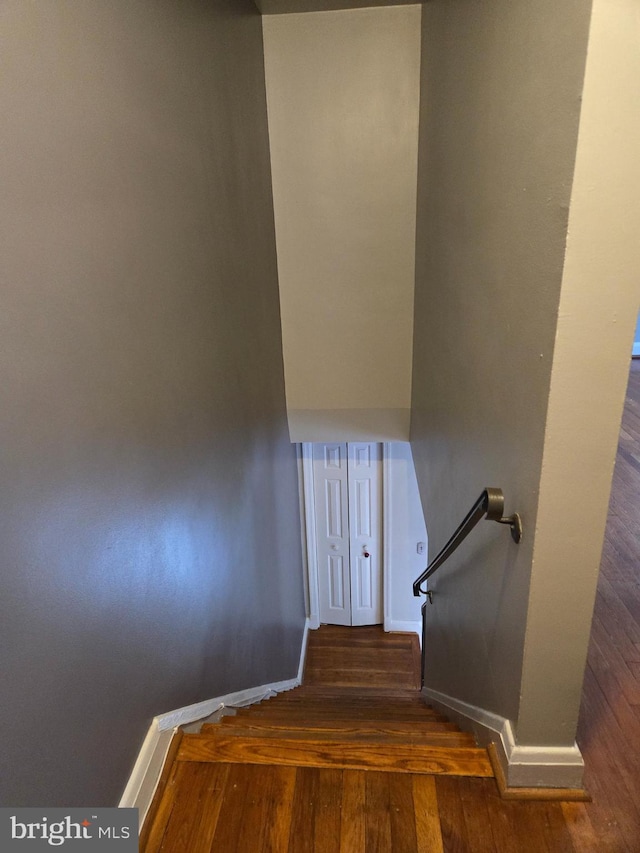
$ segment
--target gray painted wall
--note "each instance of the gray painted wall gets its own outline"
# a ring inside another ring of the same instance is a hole
[[[260,16],[250,1],[170,2],[8,0],[3,4],[0,37],[0,105],[3,127],[0,210],[0,279],[2,287],[0,559],[1,567],[0,629],[3,669],[0,715],[3,753],[0,793],[2,805],[116,805],[153,715],[234,690],[296,675],[304,617],[295,453],[286,426]]]
[[[516,721],[518,716],[527,607],[550,376],[561,283],[591,3],[586,0],[568,4],[506,0],[474,3],[436,0],[423,6],[422,91],[419,167],[412,419],[412,446],[428,528],[431,557],[438,552],[485,485],[503,487],[509,511],[520,510],[525,522],[525,541],[515,547],[506,528],[484,522],[431,583],[437,594],[428,612],[426,685]]]

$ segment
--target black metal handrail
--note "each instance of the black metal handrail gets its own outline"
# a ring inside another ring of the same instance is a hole
[[[413,594],[417,597],[425,593],[431,602],[432,591],[421,589],[421,585],[448,559],[476,525],[483,518],[510,526],[513,540],[518,544],[521,540],[523,531],[520,515],[515,513],[507,517],[503,517],[504,505],[504,496],[501,489],[487,487],[482,493],[474,505],[443,548],[413,584]]]

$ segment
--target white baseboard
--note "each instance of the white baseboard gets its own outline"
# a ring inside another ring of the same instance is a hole
[[[119,808],[139,808],[139,825],[141,829],[159,781],[175,730],[160,731],[155,717],[148,731],[131,774],[119,803]]]
[[[506,784],[510,787],[583,788],[584,761],[577,745],[563,747],[524,745],[516,744],[511,721],[498,715],[429,688],[423,688],[423,694],[435,708],[442,711],[463,729],[473,731],[480,745],[485,746],[492,742],[496,744],[496,751],[505,776]]]
[[[632,349],[632,357],[636,357],[640,356],[640,342],[634,342]]]
[[[226,707],[241,707],[259,702],[268,697],[294,688],[301,684],[306,654],[309,626],[309,619],[306,619],[301,646],[298,674],[295,678],[258,686],[217,697],[156,716],[150,726],[119,804],[119,808],[137,808],[139,812],[139,823],[141,829],[154,796],[173,736],[177,727],[201,720]]]
[[[298,671],[296,680],[297,682],[296,686],[302,684],[307,652],[309,630],[313,629],[312,620],[308,617],[306,617],[302,640]]]
[[[421,642],[422,632],[422,625],[420,621],[404,621],[388,619],[384,619],[384,628],[385,632],[404,632],[417,633]]]

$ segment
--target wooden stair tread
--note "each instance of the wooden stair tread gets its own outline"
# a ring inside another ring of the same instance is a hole
[[[322,698],[329,697],[353,697],[357,698],[374,697],[398,699],[407,698],[421,698],[427,705],[427,700],[422,695],[419,689],[407,688],[359,687],[340,687],[317,684],[303,684],[299,686],[277,694],[277,698],[296,695]]]
[[[422,721],[446,722],[447,718],[441,715],[418,713],[412,713],[407,711],[383,710],[333,709],[289,709],[285,710],[275,708],[258,710],[249,713],[239,711],[238,716],[245,717],[249,716],[264,719],[275,717],[281,717],[284,713],[292,719],[321,721],[325,719],[344,720],[398,721],[418,723]]]
[[[434,710],[419,697],[380,697],[376,695],[367,697],[336,695],[315,696],[317,695],[292,694],[273,697],[262,701],[261,705],[266,706],[277,704],[290,705],[294,706],[299,704],[314,705],[334,704],[370,707],[407,707]]]
[[[486,750],[473,747],[447,747],[416,744],[388,744],[383,741],[366,743],[345,739],[337,741],[319,738],[302,741],[292,738],[235,737],[221,734],[214,737],[187,734],[183,736],[177,757],[177,761],[188,761],[236,763],[374,770],[392,772],[492,777],[493,772]]]
[[[251,713],[261,714],[273,711],[293,714],[314,713],[353,713],[363,715],[407,715],[413,718],[435,718],[443,716],[435,711],[418,706],[394,706],[347,703],[303,703],[294,702],[284,703],[273,702],[264,704],[257,707]]]
[[[390,713],[394,714],[403,713],[420,716],[441,716],[436,710],[418,701],[409,702],[377,701],[359,701],[352,699],[329,698],[322,700],[306,698],[282,700],[276,698],[266,700],[254,705],[240,707],[235,710],[239,712],[249,712],[253,713],[264,712],[276,708],[286,708],[287,712],[294,713],[307,710],[322,712],[331,712],[339,710],[351,710],[357,713],[371,712]]]
[[[434,732],[443,732],[460,733],[459,729],[454,723],[438,721],[413,722],[364,720],[355,722],[350,717],[343,720],[296,721],[284,713],[282,716],[265,719],[247,716],[238,717],[234,716],[223,717],[220,723],[202,725],[203,731],[222,727],[226,729],[230,728],[251,726],[257,729],[296,729],[320,731],[346,731],[353,730],[378,732],[382,735],[387,734],[426,734]]]
[[[406,685],[410,675],[399,673],[396,678],[392,679],[387,675],[380,673],[379,677],[367,670],[366,676],[362,676],[362,684],[358,680],[358,676],[361,671],[357,670],[352,672],[346,671],[334,671],[328,674],[334,686],[342,688],[358,687],[363,686],[374,687],[378,685],[382,686],[390,684],[392,689],[406,689]]]
[[[377,695],[365,697],[338,695],[326,695],[322,696],[299,694],[279,696],[264,700],[260,704],[266,705],[273,704],[315,704],[320,705],[333,703],[360,706],[379,706],[412,707],[434,710],[419,697],[381,697]]]
[[[457,731],[405,732],[390,732],[356,727],[335,729],[317,728],[265,728],[248,724],[244,726],[203,726],[201,733],[209,737],[227,736],[240,737],[259,737],[297,739],[302,741],[320,738],[334,741],[347,739],[362,742],[385,742],[391,744],[419,744],[448,746],[476,746],[471,735]]]

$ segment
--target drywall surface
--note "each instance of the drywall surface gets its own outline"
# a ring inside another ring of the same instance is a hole
[[[372,442],[389,441],[406,441],[409,435],[410,409],[385,409],[379,408],[343,409],[294,409],[288,408],[287,413],[291,441],[323,443],[327,442],[360,441]]]
[[[638,111],[638,82],[640,78],[640,21],[637,3],[627,0],[612,3],[594,0],[565,260],[553,363],[541,477],[517,736],[520,742],[569,744],[574,739],[612,476],[629,366],[629,352],[640,295],[640,242],[637,235],[640,218],[640,115]]]
[[[313,441],[363,438],[362,432],[348,433],[354,410],[365,410],[371,440],[407,439],[411,375],[420,46],[420,6],[270,16],[263,19],[265,58],[282,321],[287,407],[295,413],[290,420],[292,441]],[[317,412],[318,432],[308,430],[312,412]]]
[[[423,6],[422,87],[420,135],[412,415],[412,447],[429,536],[430,556],[437,554],[485,486],[503,488],[507,512],[521,511],[525,527],[524,540],[516,547],[506,527],[483,521],[433,580],[434,604],[428,608],[426,679],[429,687],[516,721],[519,710],[524,641],[546,417],[576,145],[590,11],[589,0],[568,4],[500,0],[490,3],[433,1]]]
[[[117,805],[152,716],[218,695],[296,676],[304,618],[296,463],[286,424],[260,17],[251,2],[168,2],[8,0],[0,11],[0,111],[3,117],[0,213],[0,280],[2,284],[0,564],[3,679],[0,719],[3,736],[0,800],[3,805]]]
[[[389,630],[411,630],[411,625],[419,629],[421,601],[413,596],[412,585],[415,579],[427,565],[427,533],[410,446],[409,442],[392,442],[384,444],[384,543],[385,565],[385,598],[384,602],[385,628]],[[419,554],[417,548],[419,542],[424,543],[424,554]]]
[[[367,7],[405,5],[415,5],[405,0],[255,0],[257,6],[264,15],[327,11],[343,9],[353,9]]]

